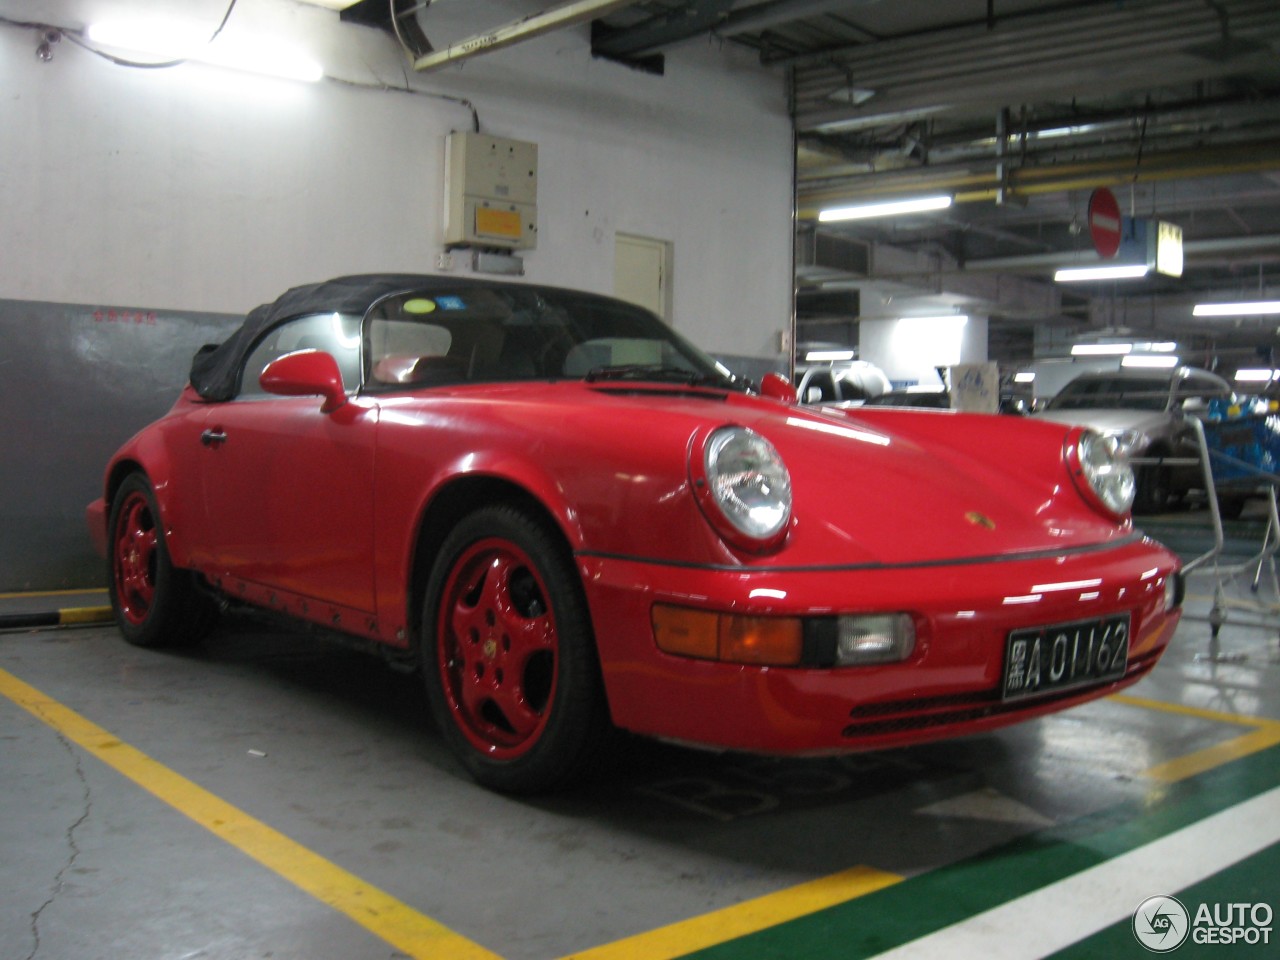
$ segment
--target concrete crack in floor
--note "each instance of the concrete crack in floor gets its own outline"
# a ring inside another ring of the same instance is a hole
[[[59,731],[56,735],[58,740],[71,756],[74,762],[76,776],[82,786],[83,809],[80,815],[66,830],[64,836],[68,850],[67,860],[55,874],[52,885],[50,895],[31,915],[30,927],[33,943],[31,952],[27,955],[26,960],[34,960],[41,949],[40,921],[44,912],[54,904],[64,889],[64,878],[74,865],[81,852],[75,838],[75,831],[88,820],[92,811],[92,798],[90,786],[84,772],[79,750],[64,736]]]

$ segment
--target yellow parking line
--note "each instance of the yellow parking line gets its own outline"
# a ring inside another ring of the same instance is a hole
[[[110,622],[114,615],[113,608],[109,606],[101,606],[99,607],[65,608],[58,611],[59,615],[59,624],[64,626],[93,624]]]
[[[562,960],[668,960],[768,928],[901,882],[905,878],[863,866],[670,926],[574,954]],[[1126,705],[1199,718],[1214,722],[1254,728],[1251,732],[1206,749],[1152,767],[1142,773],[1145,777],[1169,784],[1280,743],[1280,721],[1224,713],[1119,694],[1111,699]]]
[[[900,882],[904,877],[863,866],[854,868],[687,920],[605,945],[569,955],[563,960],[667,960],[773,927],[777,925],[857,898]]]
[[[498,956],[304,847],[123,742],[104,729],[1,669],[0,693],[144,789],[305,892],[343,914],[410,957],[461,960],[502,960]],[[903,876],[860,866],[631,937],[569,955],[563,960],[667,960],[769,928],[899,883]],[[1129,696],[1116,696],[1111,699],[1130,706],[1254,728],[1250,733],[1147,769],[1143,776],[1162,782],[1174,782],[1280,743],[1280,721],[1218,712]]]
[[[1117,702],[1145,709],[1188,716],[1210,721],[1254,728],[1250,732],[1185,756],[1166,761],[1149,768],[1141,773],[1144,777],[1164,783],[1173,783],[1210,770],[1218,766],[1280,744],[1280,721],[1221,712],[1125,695],[1117,695],[1110,698]]]
[[[464,960],[501,960],[496,955],[318,855],[123,742],[104,729],[8,673],[0,669],[0,693],[150,793],[315,898],[343,914],[400,951],[417,960],[446,958]]]

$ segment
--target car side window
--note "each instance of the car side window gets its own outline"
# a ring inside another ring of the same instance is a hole
[[[1096,398],[1104,385],[1101,381],[1078,379],[1070,382],[1063,388],[1052,402],[1051,407],[1058,409],[1087,409],[1097,405]]]
[[[841,399],[832,372],[825,369],[816,369],[809,372],[802,382],[798,392],[801,403],[812,404],[835,402]]]
[[[342,375],[344,387],[350,394],[359,387],[360,371],[360,322],[359,317],[328,313],[296,318],[276,327],[267,333],[247,357],[241,376],[239,398],[264,397],[268,395],[260,386],[259,377],[269,363],[289,353],[310,349],[319,350],[330,353],[337,362]]]

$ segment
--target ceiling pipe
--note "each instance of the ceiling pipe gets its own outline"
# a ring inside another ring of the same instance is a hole
[[[1127,7],[1101,15],[1044,19],[1033,30],[1014,27],[991,32],[970,29],[943,31],[928,38],[905,38],[857,46],[841,52],[827,52],[821,60],[795,66],[793,84],[796,124],[801,131],[847,132],[890,123],[895,115],[928,115],[962,103],[980,105],[1007,91],[1009,75],[1018,76],[1027,94],[1053,93],[1062,96],[1112,89],[1120,76],[1133,73],[1142,64],[1156,61],[1166,64],[1167,79],[1202,79],[1230,75],[1239,65],[1239,59],[1210,60],[1194,52],[1221,37],[1217,18],[1200,4],[1176,0],[1165,4]],[[1246,27],[1252,46],[1238,53],[1262,61],[1268,56],[1263,42],[1280,40],[1280,8],[1269,0],[1237,0],[1232,19]],[[850,74],[857,77],[857,86],[877,94],[854,106],[836,104],[832,96],[848,86]],[[1144,20],[1144,13],[1157,17],[1155,22]]]
[[[869,6],[880,0],[822,0],[768,0],[735,11],[727,16],[722,24],[716,27],[715,32],[718,36],[730,38],[753,32],[763,31],[773,27],[803,19],[825,15],[841,8],[840,12],[848,14],[847,8],[853,5]]]
[[[637,0],[577,0],[518,20],[452,44],[446,48],[418,58],[413,65],[416,71],[427,72],[531,39],[556,30],[562,29],[605,16],[616,10],[633,4]]]
[[[1087,265],[1104,262],[1094,249],[1083,247],[1077,250],[972,260],[967,261],[956,272],[1042,272],[1050,268],[1065,265],[1068,261],[1073,265]],[[1236,254],[1248,255],[1280,248],[1280,235],[1259,235],[1252,236],[1183,241],[1184,256],[1189,260]]]
[[[1280,141],[1272,140],[1208,150],[1188,150],[1145,155],[1139,167],[1132,155],[1082,163],[1015,168],[1007,172],[1009,197],[1026,197],[1075,190],[1233,174],[1274,171],[1280,150]],[[923,168],[906,173],[885,173],[854,178],[861,182],[806,189],[802,184],[798,201],[801,220],[815,219],[820,209],[839,204],[851,204],[883,197],[939,192],[951,192],[955,203],[995,201],[1000,186],[994,167],[984,170],[933,171]]]
[[[841,74],[846,63],[872,78],[905,82],[987,66],[1006,67],[1019,63],[1043,63],[1047,56],[1064,62],[1098,55],[1097,41],[1128,43],[1130,51],[1152,42],[1221,39],[1218,18],[1199,0],[1137,0],[1119,7],[1113,2],[1104,2],[1065,11],[1035,11],[1020,15],[1006,14],[995,31],[978,22],[956,27],[941,27],[925,33],[805,53],[787,61],[806,76],[821,76],[824,71]],[[1230,0],[1237,28],[1252,33],[1274,29],[1277,14],[1272,0]]]

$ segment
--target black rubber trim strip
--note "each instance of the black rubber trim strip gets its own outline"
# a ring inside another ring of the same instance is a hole
[[[86,608],[70,608],[52,611],[11,614],[0,614],[0,630],[25,629],[48,627],[90,625],[110,622],[113,618],[112,607],[88,607]]]
[[[895,563],[872,563],[796,566],[754,566],[684,562],[599,551],[583,550],[576,553],[576,557],[627,561],[685,569],[696,569],[716,572],[787,573],[815,573],[883,571],[944,568],[1045,559],[1101,552],[1127,546],[1146,538],[1136,531],[1125,538],[1105,543],[1071,547],[948,559],[925,560]]]
[[[50,611],[40,613],[0,615],[0,629],[8,629],[34,627],[57,626],[60,622],[60,615],[58,611]]]

